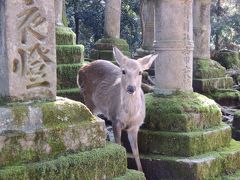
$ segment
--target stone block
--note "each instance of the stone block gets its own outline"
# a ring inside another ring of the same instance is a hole
[[[233,85],[233,81],[232,77],[220,77],[220,78],[202,79],[193,79],[193,87],[194,91],[201,93],[205,93],[210,92],[217,89],[231,89]]]
[[[84,151],[88,151],[97,148],[104,147],[106,143],[105,131],[105,122],[101,120],[96,120],[91,122],[87,121],[85,122],[73,123],[70,125],[59,124],[54,127],[50,128],[45,128],[39,129],[33,132],[10,131],[6,132],[0,134],[0,167],[3,166],[14,164],[21,162],[33,162],[46,159],[52,158],[58,156],[62,153],[69,152]]]
[[[20,100],[25,101],[35,99],[48,99],[55,100],[56,94],[56,80],[55,76],[56,72],[55,32],[55,18],[53,8],[54,10],[54,2],[41,0],[37,1],[28,1],[16,0],[14,1],[1,1],[0,4],[1,8],[0,19],[1,23],[0,30],[0,80],[1,84],[0,89],[0,96],[9,97],[9,100],[18,101]]]
[[[56,46],[57,58],[57,63],[60,64],[68,64],[79,63],[83,63],[84,59],[84,46],[82,45],[58,45]]]
[[[109,144],[103,148],[94,149],[90,151],[75,153],[67,153],[53,159],[46,161],[34,163],[31,162],[27,163],[23,163],[16,165],[12,166],[8,166],[0,169],[0,180],[21,179],[76,179],[80,180],[93,179],[111,179],[115,177],[123,176],[127,173],[126,170],[127,170],[126,153],[124,148],[118,145],[114,144]]]
[[[220,125],[221,119],[222,119],[221,115],[221,111],[217,104],[212,100],[207,98],[207,97],[197,93],[189,93],[177,92],[171,95],[165,95],[147,94],[145,95],[146,103],[146,113],[145,122],[142,127],[149,130],[169,131],[182,132],[180,131],[186,132],[204,129],[209,128]]]
[[[240,67],[239,52],[235,51],[223,50],[225,51],[222,51],[218,52],[215,56],[215,60],[217,61],[223,66],[227,69],[234,68],[238,68]]]
[[[213,151],[218,149],[229,145],[231,138],[231,128],[227,125],[223,124],[220,126],[215,128],[209,129],[202,131],[190,132],[186,133],[178,132],[168,132],[158,131],[140,130],[138,135],[138,139],[139,149],[140,153],[147,154],[151,153],[158,154],[176,156],[184,156],[188,157],[206,153],[210,151]]]
[[[86,63],[79,63],[77,64],[61,64],[57,66],[57,88],[58,90],[62,89],[77,88],[77,84],[76,77],[77,79],[77,74],[79,70],[82,66],[86,65]]]
[[[217,62],[213,60],[209,59],[194,59],[193,64],[193,78],[198,79],[205,79],[214,78],[225,77],[225,73],[226,69]]]
[[[216,90],[215,90],[211,92],[206,94],[206,96],[212,99],[222,106],[235,106],[239,105],[240,96],[240,92],[236,90],[230,89],[218,89]]]
[[[217,151],[210,152],[202,155],[187,158],[183,157],[174,157],[155,155],[142,155],[141,160],[143,167],[143,171],[145,175],[148,180],[174,179],[183,180],[195,180],[214,179],[224,174],[231,174],[240,169],[240,143],[232,140],[229,147],[224,148]],[[135,168],[135,160],[130,154],[128,157],[128,168]]]
[[[56,26],[56,44],[59,45],[76,45],[76,35],[71,29],[71,28],[66,27],[62,26],[58,26],[57,28]]]
[[[146,180],[144,173],[140,172],[141,171],[131,170],[127,170],[126,174],[123,176],[114,178],[111,180]]]

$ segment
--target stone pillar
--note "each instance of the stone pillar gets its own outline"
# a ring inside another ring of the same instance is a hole
[[[142,44],[141,48],[137,49],[136,53],[134,56],[137,58],[142,57],[149,54],[153,52],[154,31],[154,23],[155,5],[155,0],[142,0],[141,12],[140,12],[142,28]]]
[[[210,18],[210,14],[211,0],[194,0],[193,7],[193,28],[194,38],[193,36],[194,42],[194,46],[195,44],[193,55],[194,58],[199,58],[210,59],[210,37],[211,29]]]
[[[155,19],[155,37],[154,46],[156,51],[159,55],[155,62],[156,89],[156,93],[160,93],[167,94],[177,90],[184,91],[192,91],[192,66],[193,50],[193,46],[192,19],[192,0],[156,0]]]
[[[48,2],[28,0],[16,0],[14,1],[0,1],[1,5],[0,17],[1,21],[0,32],[0,79],[1,83],[0,90],[0,96],[9,98],[13,100],[51,99],[54,100],[56,95],[56,64],[55,41],[55,31],[54,14],[49,10],[54,8],[54,4],[50,1]]]
[[[130,56],[129,47],[129,46],[125,40],[121,39],[120,38],[120,29],[121,9],[121,0],[105,0],[105,11],[104,16],[105,14],[104,25],[104,37],[96,42],[93,49],[90,54],[90,59],[94,60],[99,59],[103,59],[107,60],[114,61],[114,59],[112,49],[113,46],[117,46],[126,56]]]
[[[210,18],[210,14],[211,0],[194,0],[193,7],[193,26],[194,38],[193,67],[193,87],[194,91],[202,93],[209,93],[214,90],[231,88],[233,84],[233,81],[231,77],[226,77],[225,72],[225,68],[217,62],[210,59],[210,35],[211,29]],[[222,94],[221,92],[221,96],[225,96]]]
[[[120,38],[120,27],[121,9],[121,0],[106,0],[105,3],[105,11],[104,16],[105,14],[104,25],[104,36],[107,38]]]

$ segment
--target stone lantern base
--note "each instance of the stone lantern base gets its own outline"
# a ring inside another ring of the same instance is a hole
[[[92,50],[90,55],[90,59],[94,60],[101,59],[112,61],[115,61],[113,56],[113,52],[112,50],[113,46],[115,46],[119,48],[123,53],[125,55],[129,57],[131,57],[131,53],[129,51],[129,46],[125,40],[116,38],[105,38],[98,40],[95,44],[93,50]]]
[[[175,94],[169,95],[162,95],[148,94],[145,96],[146,100],[146,115],[145,122],[139,133],[139,150],[141,154],[141,161],[143,166],[143,170],[148,180],[169,179],[186,179],[190,180],[203,179],[212,179],[233,173],[240,169],[240,143],[231,139],[231,128],[226,124],[222,123],[221,111],[217,104],[212,100],[202,95],[196,93],[176,92]],[[134,158],[129,155],[128,162],[129,168],[136,168]]]

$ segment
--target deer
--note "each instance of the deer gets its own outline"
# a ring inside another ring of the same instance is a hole
[[[119,66],[115,65],[109,61],[105,60],[96,60],[85,66],[79,69],[77,76],[77,83],[83,96],[85,104],[90,110],[94,114],[101,112],[104,116],[112,122],[112,125],[115,142],[121,146],[121,136],[122,130],[126,130],[128,138],[137,167],[139,171],[142,171],[142,166],[140,160],[138,146],[138,132],[141,125],[143,124],[145,116],[145,101],[144,94],[141,88],[142,74],[143,71],[149,69],[151,65],[158,55],[148,55],[142,58],[136,59],[138,60],[131,59],[124,55],[117,47],[113,47],[113,55]]]

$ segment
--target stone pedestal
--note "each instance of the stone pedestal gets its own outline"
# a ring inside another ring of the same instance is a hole
[[[226,77],[225,72],[225,68],[218,63],[210,59],[210,34],[211,30],[210,17],[210,12],[211,0],[195,0],[193,6],[193,21],[194,43],[194,51],[193,58],[194,56],[193,69],[193,87],[194,91],[202,93],[208,94],[219,89],[227,89],[232,88],[233,82],[232,77]]]
[[[105,17],[104,22],[104,38],[101,39],[96,42],[93,49],[90,54],[90,59],[94,60],[99,59],[114,61],[113,53],[112,50],[113,46],[115,46],[119,48],[125,55],[130,57],[131,55],[129,51],[129,46],[125,40],[121,39],[120,38],[120,27],[121,7],[121,0],[106,0],[105,9],[105,14],[104,12]]]
[[[138,140],[143,170],[148,180],[173,179],[191,180],[204,179],[213,179],[222,176],[225,172],[226,174],[233,173],[240,169],[240,143],[231,139],[231,128],[222,122],[222,117],[221,110],[215,102],[205,96],[192,92],[192,61],[193,57],[192,24],[192,0],[157,0],[156,4],[155,27],[155,46],[156,51],[159,55],[155,63],[156,85],[156,89],[154,93],[145,95],[146,105],[146,113],[145,122],[139,132],[139,136]],[[133,158],[129,155],[128,162],[129,167],[135,167],[135,163]],[[212,73],[218,73],[218,71]]]

